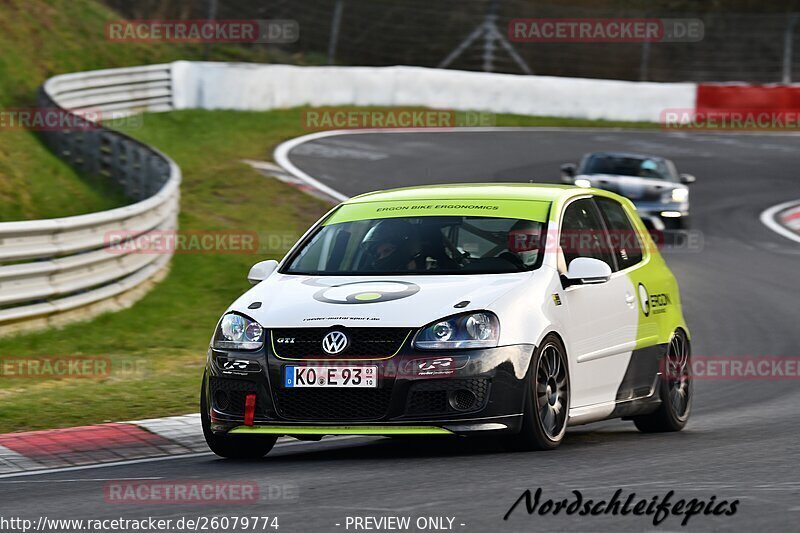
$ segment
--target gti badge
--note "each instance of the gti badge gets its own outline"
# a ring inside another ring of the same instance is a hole
[[[347,348],[349,341],[346,335],[340,331],[331,331],[323,338],[322,343],[323,350],[330,355],[335,355],[341,353]]]

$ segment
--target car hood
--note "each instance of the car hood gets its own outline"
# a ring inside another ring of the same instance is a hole
[[[593,174],[591,175],[579,175],[574,179],[583,179],[589,181],[593,187],[616,193],[626,197],[634,201],[653,201],[660,200],[664,194],[670,192],[674,189],[679,188],[685,188],[683,185],[669,181],[651,178],[645,178],[633,176],[627,176],[603,174]]]
[[[250,316],[266,328],[285,327],[328,327],[336,325],[386,327],[420,327],[443,317],[471,310],[487,309],[493,301],[526,283],[535,274],[530,272],[499,274],[365,277],[284,275],[275,273],[238,298],[229,309]],[[465,301],[470,303],[458,308],[453,306]],[[254,302],[261,302],[257,308]]]

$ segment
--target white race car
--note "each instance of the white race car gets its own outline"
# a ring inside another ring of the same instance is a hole
[[[254,265],[248,277],[255,286],[236,300],[220,319],[211,341],[201,395],[202,427],[211,450],[224,457],[258,457],[267,453],[280,435],[316,440],[325,435],[469,435],[494,433],[513,449],[550,449],[559,446],[568,426],[618,417],[631,419],[641,431],[676,431],[683,428],[690,414],[692,395],[689,337],[675,279],[658,252],[630,201],[610,192],[588,188],[528,184],[438,185],[360,195],[335,207],[302,237],[280,264],[268,260]]]

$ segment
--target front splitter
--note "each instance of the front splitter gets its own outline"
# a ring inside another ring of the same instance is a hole
[[[246,426],[242,425],[231,429],[228,433],[235,434],[287,435],[377,435],[382,436],[405,435],[454,435],[451,431],[441,427],[431,426],[268,426],[262,425]]]

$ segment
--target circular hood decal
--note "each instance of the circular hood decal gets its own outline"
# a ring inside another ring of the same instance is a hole
[[[416,294],[421,288],[417,285],[409,282],[393,281],[360,281],[326,287],[316,292],[313,296],[315,300],[326,303],[341,304],[363,304],[385,302],[405,298]]]

